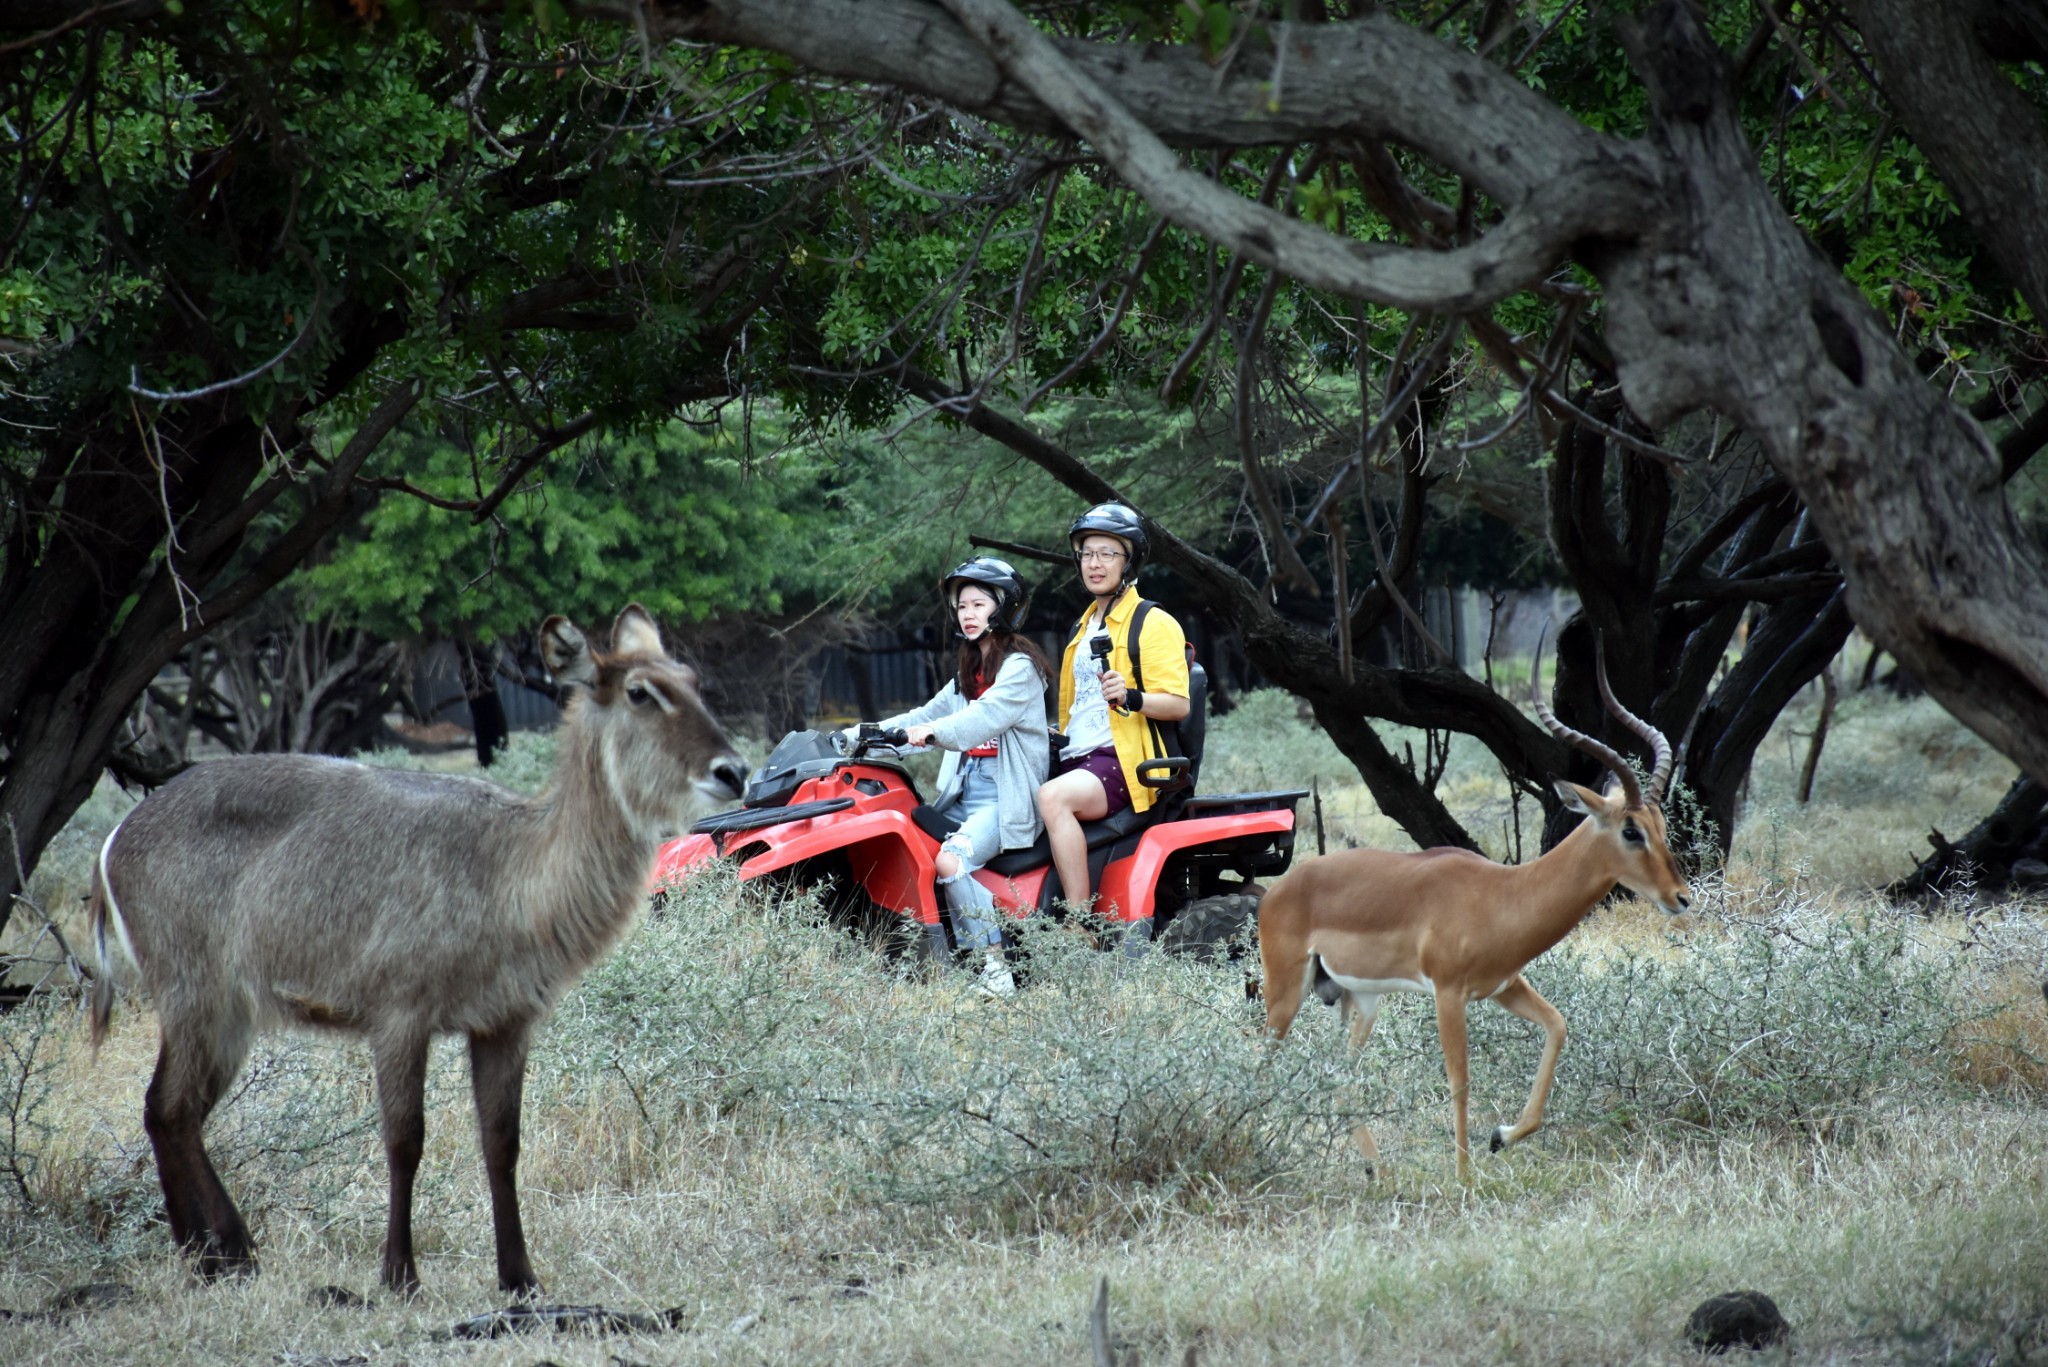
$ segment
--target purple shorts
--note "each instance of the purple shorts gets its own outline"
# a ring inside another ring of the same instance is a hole
[[[1095,775],[1102,784],[1108,800],[1108,806],[1102,820],[1132,805],[1127,781],[1113,744],[1101,747],[1081,755],[1062,759],[1058,771],[1063,774],[1077,770],[1085,770]]]

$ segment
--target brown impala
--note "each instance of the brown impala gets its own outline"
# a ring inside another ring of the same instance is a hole
[[[304,755],[245,757],[200,764],[139,804],[105,842],[95,880],[92,917],[102,967],[90,1003],[93,1043],[104,1038],[113,1001],[106,930],[111,924],[158,1009],[162,1044],[144,1108],[173,1237],[208,1277],[256,1268],[251,1237],[201,1142],[204,1121],[238,1074],[258,1029],[280,1025],[320,1026],[365,1036],[372,1050],[391,1189],[381,1280],[399,1292],[418,1286],[411,1231],[412,1192],[424,1140],[423,1085],[430,1037],[440,1032],[466,1035],[494,1224],[500,1286],[523,1293],[538,1289],[524,1239],[514,1180],[528,1036],[562,990],[615,943],[640,905],[658,839],[685,823],[695,800],[738,797],[746,769],[697,694],[695,673],[667,656],[653,620],[636,604],[617,617],[611,653],[598,652],[561,616],[543,624],[542,654],[557,679],[579,685],[564,711],[555,776],[546,794],[528,800],[475,778],[394,771]]]
[[[1415,852],[1352,850],[1304,861],[1274,884],[1261,903],[1258,921],[1268,1030],[1275,1039],[1285,1037],[1320,964],[1339,991],[1356,1047],[1369,1038],[1382,995],[1393,992],[1432,993],[1453,1107],[1459,1178],[1469,1181],[1467,1004],[1485,998],[1544,1028],[1546,1041],[1533,1088],[1517,1124],[1494,1129],[1493,1151],[1523,1140],[1539,1128],[1566,1031],[1562,1016],[1522,977],[1523,968],[1569,933],[1618,883],[1675,915],[1690,908],[1689,890],[1669,851],[1660,803],[1674,763],[1671,745],[1659,731],[1620,707],[1600,661],[1596,670],[1602,698],[1611,712],[1652,747],[1655,759],[1646,794],[1627,763],[1611,748],[1558,722],[1537,691],[1541,642],[1531,678],[1537,713],[1556,736],[1604,763],[1615,780],[1603,794],[1559,779],[1554,786],[1564,804],[1587,818],[1549,852],[1522,865],[1504,866],[1455,847]],[[1378,1159],[1371,1131],[1361,1126],[1355,1139],[1368,1160]]]

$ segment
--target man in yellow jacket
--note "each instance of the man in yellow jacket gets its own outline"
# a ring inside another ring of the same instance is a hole
[[[1189,680],[1184,633],[1175,618],[1155,607],[1144,613],[1134,671],[1129,629],[1141,599],[1134,585],[1149,545],[1140,517],[1125,504],[1097,504],[1075,519],[1068,534],[1081,579],[1092,599],[1065,651],[1060,670],[1059,729],[1069,736],[1055,775],[1039,788],[1038,801],[1063,895],[1070,905],[1086,908],[1092,899],[1086,844],[1079,823],[1100,820],[1124,808],[1147,812],[1160,795],[1139,782],[1139,764],[1162,755],[1156,724],[1177,722],[1189,715]]]

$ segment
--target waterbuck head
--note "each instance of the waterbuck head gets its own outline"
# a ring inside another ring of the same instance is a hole
[[[540,630],[542,659],[557,680],[575,685],[568,704],[618,805],[637,830],[655,837],[686,825],[696,806],[739,798],[748,771],[728,737],[699,697],[696,671],[668,656],[654,621],[639,604],[631,604],[614,621],[611,651],[593,650],[582,632],[561,615],[549,617]]]
[[[1559,778],[1552,786],[1565,806],[1586,816],[1595,838],[1608,845],[1613,879],[1674,916],[1690,908],[1689,887],[1668,847],[1665,818],[1660,805],[1673,770],[1674,754],[1668,739],[1652,725],[1626,710],[1613,694],[1604,665],[1604,646],[1596,645],[1596,677],[1602,700],[1610,713],[1651,746],[1654,759],[1647,789],[1639,783],[1632,767],[1610,747],[1559,722],[1540,694],[1542,643],[1540,638],[1532,665],[1532,696],[1537,714],[1557,738],[1600,761],[1610,772],[1610,780],[1602,793]]]

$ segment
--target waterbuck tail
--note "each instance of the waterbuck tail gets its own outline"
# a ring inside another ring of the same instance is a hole
[[[108,858],[119,829],[119,825],[104,841],[94,872],[88,910],[89,924],[95,951],[95,976],[88,1004],[89,1038],[95,1057],[108,1031],[113,1003],[113,963],[107,940],[108,925],[110,921],[130,962],[139,964],[124,921],[112,892],[108,870]]]

